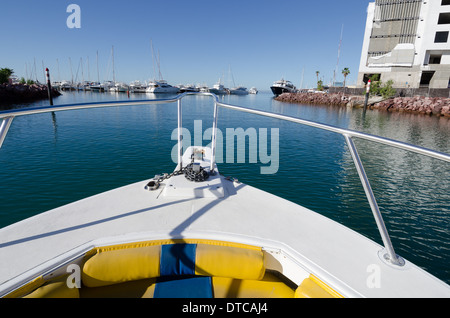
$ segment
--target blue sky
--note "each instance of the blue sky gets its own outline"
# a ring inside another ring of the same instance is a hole
[[[42,64],[50,69],[52,80],[71,80],[70,58],[74,78],[85,79],[97,80],[97,66],[96,57],[98,52],[100,81],[112,79],[112,63],[111,52],[114,45],[114,60],[116,80],[126,82],[137,80],[145,81],[158,76],[158,70],[154,71],[151,43],[160,60],[160,70],[165,80],[172,84],[204,83],[211,86],[221,78],[226,86],[239,85],[267,90],[273,82],[283,77],[298,86],[311,87],[316,83],[316,71],[320,71],[320,76],[326,84],[331,80],[337,63],[338,49],[342,26],[343,33],[337,79],[343,81],[341,70],[347,66],[351,72],[347,80],[348,85],[356,82],[363,39],[368,0],[331,0],[315,1],[293,0],[277,1],[259,0],[221,1],[211,0],[169,1],[137,0],[121,1],[53,0],[21,0],[17,1],[3,1],[0,5],[0,15],[2,23],[2,46],[0,50],[0,67],[11,67],[19,77],[30,75],[36,65],[38,79],[43,80]],[[66,10],[70,3],[79,5],[81,12],[81,28],[68,28],[66,22],[70,14]]]

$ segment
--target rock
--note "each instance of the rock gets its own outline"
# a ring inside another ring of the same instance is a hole
[[[47,86],[34,84],[33,85],[19,84],[2,84],[0,87],[0,103],[17,103],[28,102],[48,98],[48,93]],[[52,89],[52,96],[56,97],[61,95],[61,93],[55,89]]]
[[[450,98],[442,98],[438,97],[434,98],[419,96],[413,97],[397,97],[385,100],[373,98],[369,101],[370,109],[376,109],[390,111],[406,112],[432,115],[450,117]],[[329,94],[323,93],[284,93],[275,98],[278,101],[292,103],[311,104],[322,105],[343,106],[352,107],[364,105],[364,96],[356,96],[346,95],[342,93]]]

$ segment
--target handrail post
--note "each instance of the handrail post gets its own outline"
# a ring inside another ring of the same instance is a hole
[[[183,138],[182,133],[182,109],[181,98],[177,100],[178,106],[178,152],[178,160],[179,170],[182,170],[182,155],[183,157],[182,142]]]
[[[380,211],[363,166],[354,143],[350,136],[344,133],[345,138],[362,184],[371,208],[373,214],[382,239],[384,246],[387,251],[387,256],[390,263],[400,266],[404,265],[404,261],[400,258],[399,258],[395,252],[387,230]]]
[[[14,118],[15,117],[11,116],[3,119],[0,126],[0,149],[5,139],[12,122]]]
[[[210,166],[210,174],[213,175],[215,174],[214,168],[216,159],[216,145],[217,127],[218,107],[217,100],[215,100],[214,103],[214,113],[213,122],[212,141],[212,152]]]

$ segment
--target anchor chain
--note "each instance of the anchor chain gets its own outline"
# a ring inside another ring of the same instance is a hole
[[[209,173],[200,166],[196,168],[195,168],[193,163],[189,163],[184,170],[185,177],[189,180],[195,182],[202,182],[208,179],[209,175]]]
[[[190,163],[185,167],[180,170],[177,170],[169,174],[165,173],[161,175],[156,175],[153,179],[149,181],[145,187],[146,191],[147,190],[153,191],[159,188],[160,184],[165,180],[170,179],[171,177],[184,174],[187,180],[194,182],[201,182],[206,180],[209,178],[209,174],[204,168],[200,167],[194,168],[194,163]]]

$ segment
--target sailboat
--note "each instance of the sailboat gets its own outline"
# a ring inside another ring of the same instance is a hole
[[[248,95],[249,93],[246,87],[240,86],[236,86],[235,82],[234,81],[234,77],[231,71],[231,65],[229,68],[229,72],[231,75],[233,82],[233,88],[230,89],[230,94],[237,95]]]
[[[111,82],[107,82],[108,84],[107,86],[105,82],[105,90],[109,90],[111,92],[127,92],[129,89],[128,85],[127,85],[124,83],[120,83],[116,82],[115,73],[114,53],[114,46],[112,46],[112,63],[113,77],[113,81]]]
[[[166,80],[164,80],[161,72],[160,65],[159,52],[156,60],[158,69],[159,79],[157,80],[153,80],[149,81],[146,91],[147,93],[158,94],[156,93],[172,94],[176,94],[181,91],[178,87],[168,84]],[[155,62],[155,60],[153,46],[152,41],[151,44],[152,52],[153,66]]]

